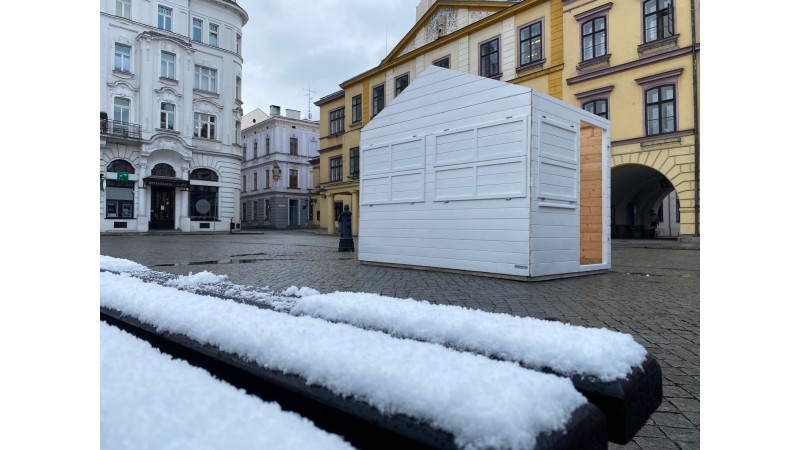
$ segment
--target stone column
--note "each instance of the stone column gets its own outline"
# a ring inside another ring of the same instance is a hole
[[[327,233],[333,235],[331,234],[336,234],[336,217],[334,217],[334,205],[333,196],[330,194],[328,194],[325,199],[324,204],[324,208],[322,218],[327,220]]]

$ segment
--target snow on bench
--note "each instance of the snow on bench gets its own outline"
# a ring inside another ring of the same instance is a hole
[[[591,407],[568,379],[523,368],[516,364],[494,360],[474,354],[455,351],[439,345],[394,337],[383,333],[304,316],[297,317],[248,305],[195,294],[142,281],[134,277],[101,272],[101,306],[155,327],[158,332],[184,335],[201,344],[209,345],[267,369],[301,377],[309,385],[321,386],[342,397],[366,403],[387,416],[400,415],[412,417],[451,434],[456,447],[469,449],[492,448],[525,449],[537,448],[537,439],[568,431],[568,423],[579,412]],[[605,439],[605,423],[597,422],[590,430]]]
[[[290,314],[308,316],[385,332],[393,336],[429,342],[502,360],[517,362],[528,368],[543,370],[572,378],[576,388],[606,413],[609,425],[609,437],[613,442],[628,443],[662,402],[662,383],[660,366],[631,335],[606,329],[582,327],[558,322],[469,309],[458,306],[432,304],[426,301],[387,297],[375,294],[343,292],[322,295],[312,289],[291,287],[282,293],[299,297]]]
[[[284,411],[275,403],[266,403],[214,378],[207,372],[161,353],[143,341],[101,321],[100,334],[100,443],[102,448],[138,450],[148,448],[193,449],[204,448],[266,449],[353,450],[352,446],[339,437],[321,430],[308,420],[294,413]]]

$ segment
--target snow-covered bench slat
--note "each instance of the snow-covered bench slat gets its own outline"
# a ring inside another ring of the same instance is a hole
[[[526,370],[511,364],[453,351],[436,345],[393,338],[388,335],[306,317],[295,317],[231,302],[187,293],[142,282],[133,278],[101,273],[101,306],[105,315],[116,315],[116,320],[135,321],[152,328],[148,333],[171,342],[185,351],[223,362],[229,371],[254,374],[264,382],[272,376],[284,382],[290,380],[315,402],[326,404],[342,416],[374,411],[357,420],[372,422],[388,421],[396,428],[391,432],[403,434],[410,439],[419,439],[419,430],[428,430],[425,435],[442,436],[435,430],[445,430],[451,447],[470,448],[492,447],[509,448],[607,448],[604,415],[584,401],[567,380]],[[339,398],[339,404],[331,406],[330,400]],[[557,431],[566,426],[567,434]]]
[[[606,414],[609,427],[609,437],[612,442],[624,444],[630,441],[660,404],[663,398],[661,369],[656,360],[630,335],[606,329],[582,327],[559,322],[474,310],[452,305],[440,305],[412,299],[401,299],[366,293],[338,292],[327,294],[302,294],[310,290],[286,290],[300,297],[290,312],[294,315],[303,315],[385,332],[393,336],[429,342],[502,360],[516,362],[525,367],[571,378],[576,388]]]

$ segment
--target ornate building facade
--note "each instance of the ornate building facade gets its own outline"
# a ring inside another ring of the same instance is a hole
[[[279,106],[271,106],[269,116],[258,108],[243,117],[242,144],[242,175],[241,214],[242,228],[308,228],[311,217],[311,191],[313,187],[312,168],[308,160],[319,157],[319,122],[302,119],[300,111],[288,109],[283,116]]]
[[[242,115],[242,29],[249,19],[246,11],[233,0],[169,0],[153,2],[138,0],[103,0],[100,13],[100,227],[102,232],[166,230],[188,231],[227,231],[239,227],[241,159],[240,134]]]
[[[358,166],[361,129],[430,64],[526,86],[608,118],[611,122],[612,178],[612,235],[622,237],[644,237],[650,208],[659,211],[660,217],[671,214],[658,229],[685,240],[699,238],[699,83],[696,71],[699,64],[699,24],[696,11],[698,0],[638,0],[630,2],[559,0],[476,1],[422,0],[417,7],[417,23],[379,65],[340,84],[342,90],[317,100],[321,116],[320,159],[315,162],[315,214],[321,227],[335,233],[337,212],[346,203],[353,212],[356,225],[359,199]]]

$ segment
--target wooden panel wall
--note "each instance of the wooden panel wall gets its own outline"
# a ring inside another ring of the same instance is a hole
[[[580,133],[580,238],[580,265],[602,264],[602,217],[603,203],[602,195],[603,191],[602,180],[602,129],[582,122]]]

